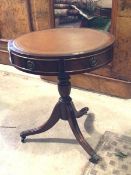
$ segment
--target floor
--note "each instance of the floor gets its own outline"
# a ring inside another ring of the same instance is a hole
[[[45,174],[52,175],[84,175],[88,162],[89,157],[77,142],[72,133],[67,122],[63,121],[59,121],[54,128],[44,133],[37,135],[28,137],[26,143],[21,143],[19,135],[20,132],[26,129],[38,126],[47,120],[55,103],[56,103],[59,96],[57,90],[57,86],[43,80],[38,76],[34,76],[23,73],[10,66],[0,65],[0,175],[34,175],[38,174],[41,175]],[[87,91],[73,88],[71,94],[72,97],[77,108],[79,109],[87,105],[90,109],[89,113],[78,120],[81,130],[87,141],[95,148],[100,138],[104,133],[106,131],[111,131],[120,134],[131,136],[131,99],[121,99]]]

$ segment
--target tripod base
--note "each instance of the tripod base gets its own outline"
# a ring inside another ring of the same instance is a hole
[[[59,119],[66,120],[68,121],[71,128],[76,138],[79,143],[84,149],[91,157],[89,160],[93,163],[99,163],[97,162],[101,159],[100,158],[88,143],[83,136],[78,125],[76,118],[82,117],[83,115],[87,113],[88,109],[87,107],[83,108],[79,111],[77,111],[69,95],[70,93],[71,85],[70,87],[69,77],[67,76],[65,76],[63,81],[62,82],[63,78],[62,76],[62,81],[60,78],[60,82],[58,85],[58,89],[61,96],[59,100],[55,106],[50,117],[47,122],[40,126],[40,127],[25,131],[21,132],[20,137],[21,135],[21,141],[24,142],[27,136],[41,133],[46,131],[53,127],[58,121]]]

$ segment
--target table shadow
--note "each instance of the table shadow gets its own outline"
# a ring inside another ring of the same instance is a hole
[[[73,144],[78,144],[77,140],[76,140],[74,136],[74,139],[70,139],[58,138],[27,138],[25,139],[25,143],[33,143],[31,142],[40,143],[58,143]],[[91,135],[94,131],[95,132],[94,122],[95,118],[95,115],[93,113],[89,113],[88,115],[87,113],[87,118],[86,118],[84,123],[84,127],[87,133]]]
[[[71,139],[57,138],[32,138],[34,139],[27,138],[25,141],[25,143],[33,143],[31,142],[39,143],[37,142],[42,143],[59,143],[74,144],[78,144],[78,143],[75,139]]]
[[[93,113],[89,113],[88,112],[87,117],[84,123],[84,127],[87,133],[91,135],[92,134],[94,133],[92,132],[95,132],[94,122],[95,120],[95,114]]]

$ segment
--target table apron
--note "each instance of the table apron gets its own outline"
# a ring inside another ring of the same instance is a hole
[[[98,53],[92,54],[86,56],[82,56],[78,58],[64,59],[65,58],[55,59],[51,59],[42,58],[44,59],[33,58],[29,58],[25,56],[20,55],[19,53],[15,53],[12,51],[10,51],[10,60],[13,66],[17,67],[16,68],[21,70],[25,72],[34,74],[39,75],[56,76],[60,74],[62,71],[66,72],[70,74],[76,74],[80,73],[89,72],[105,65],[112,61],[113,53],[113,46],[111,46],[102,51]]]

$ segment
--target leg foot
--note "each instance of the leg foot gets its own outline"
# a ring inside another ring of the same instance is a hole
[[[25,138],[27,137],[20,135],[21,139],[21,142],[24,143],[25,143]]]
[[[89,160],[91,162],[95,164],[96,164],[103,159],[99,156],[100,155],[95,154],[92,156],[91,157]]]

